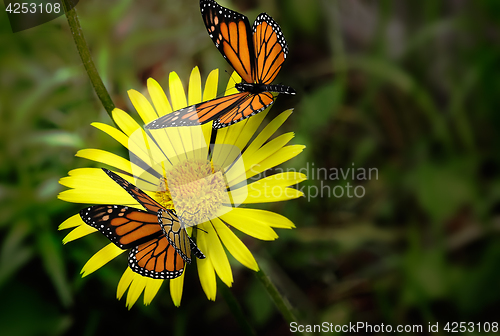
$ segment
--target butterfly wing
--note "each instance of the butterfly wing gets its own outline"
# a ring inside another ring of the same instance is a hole
[[[209,35],[222,55],[246,83],[253,83],[255,63],[253,44],[251,40],[251,31],[249,22],[247,17],[241,14],[221,6],[213,0],[200,0],[200,7],[202,16]]]
[[[182,226],[175,212],[164,208],[145,193],[113,172],[103,168],[103,169],[114,181],[125,189],[135,199],[149,211],[144,211],[132,208],[117,206],[107,206],[107,212],[110,209],[118,209],[115,216],[120,217],[113,220],[109,226],[103,226],[102,230],[99,229],[103,222],[102,217],[108,218],[101,208],[98,210],[101,220],[92,225],[95,221],[92,215],[87,215],[88,224],[97,228],[107,236],[111,241],[118,240],[117,235],[125,233],[136,234],[132,237],[139,237],[140,241],[133,242],[128,240],[125,248],[129,248],[149,240],[157,236],[162,233],[167,237],[169,243],[173,246],[186,262],[191,263],[191,248],[192,244],[196,245],[187,234],[186,230]],[[126,213],[130,212],[128,222],[123,219],[124,215],[121,212]],[[85,214],[93,212],[85,210],[96,208],[101,206],[95,206],[82,210]],[[117,230],[113,230],[117,224],[128,226]],[[199,254],[203,255],[197,247]]]
[[[246,83],[270,84],[278,74],[288,53],[288,48],[282,32],[278,24],[268,15],[263,13],[258,16],[251,30],[247,17],[241,14],[221,6],[213,0],[200,0],[200,7],[203,19],[209,34],[219,51]],[[161,117],[151,122],[144,127],[148,129],[156,129],[168,127],[191,126],[202,124],[215,120],[213,127],[215,129],[226,127],[251,116],[263,110],[274,102],[274,96],[268,92],[257,93],[247,92],[241,92],[236,94],[230,95],[187,107]]]
[[[115,173],[107,169],[103,168],[101,169],[114,181],[124,189],[138,202],[146,209],[150,212],[157,214],[158,211],[164,208],[160,204],[155,201],[141,190],[134,185],[125,180],[121,177]]]
[[[218,129],[229,126],[245,119],[258,113],[262,111],[269,106],[274,102],[274,96],[269,92],[264,92],[256,94],[249,94],[246,99],[229,111],[223,115],[217,120],[214,121],[213,126],[214,129]]]
[[[215,120],[213,124],[213,129],[218,129],[229,126],[235,123],[245,119],[260,112],[269,106],[274,102],[274,96],[269,92],[263,92],[258,94],[254,94],[247,92],[242,92],[231,95],[218,98],[188,107],[163,116],[145,125],[145,129],[158,129],[167,127],[192,126],[206,123]]]
[[[190,238],[178,217],[172,210],[161,210],[158,214],[158,219],[161,227],[170,244],[174,246],[186,263],[191,263],[191,251],[200,259],[204,259],[205,257],[191,238]]]
[[[250,93],[245,92],[238,93],[218,98],[190,106],[165,115],[145,125],[145,129],[158,129],[167,127],[190,126],[198,125],[207,123],[218,118],[222,115],[233,109],[248,99]]]
[[[288,53],[288,48],[283,34],[280,27],[270,16],[265,13],[261,13],[256,19],[252,28],[253,36],[254,55],[256,60],[252,80],[250,83],[269,84],[273,81],[281,69],[283,63]],[[262,111],[274,102],[274,96],[269,92],[262,92],[255,94],[250,94],[236,106],[229,110],[213,123],[213,128],[217,129],[229,126],[245,119]]]
[[[275,78],[280,70],[285,59],[288,53],[288,47],[282,31],[280,27],[270,16],[265,13],[261,13],[256,19],[252,27],[253,35],[253,42],[255,50],[256,65],[255,72],[255,82],[265,84],[270,84]]]
[[[173,247],[165,236],[162,236],[135,247],[130,251],[128,260],[129,266],[133,271],[143,276],[158,279],[172,279],[178,277],[182,274],[185,264],[184,260],[177,251],[177,249]]]
[[[160,236],[163,234],[156,215],[142,210],[118,205],[96,205],[81,210],[80,215],[83,221],[87,224],[95,228],[105,235],[109,240],[122,249],[128,249]]]

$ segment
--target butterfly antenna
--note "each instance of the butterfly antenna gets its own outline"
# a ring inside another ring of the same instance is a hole
[[[196,228],[198,230],[203,231],[203,232],[208,234],[208,232],[196,226],[197,227],[193,227]]]
[[[236,82],[229,72],[227,70],[223,70],[229,75],[229,80],[233,82],[234,84],[233,86],[225,90],[225,94],[226,94],[228,90],[235,88],[237,83]]]
[[[191,215],[192,216],[196,215],[200,210],[198,210],[194,213],[192,213],[186,210],[184,210],[183,214],[180,216],[179,217],[180,220],[184,227],[185,227],[184,221],[183,218],[185,213],[187,213]],[[208,232],[202,229],[195,225],[196,226],[191,226],[196,229],[204,232],[208,234]]]

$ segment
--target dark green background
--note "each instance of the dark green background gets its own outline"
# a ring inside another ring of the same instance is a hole
[[[352,167],[377,168],[379,178],[368,181],[322,181],[311,178],[304,187],[361,184],[367,192],[363,198],[307,198],[261,206],[289,217],[298,228],[291,231],[279,230],[280,240],[265,243],[248,237],[243,239],[305,323],[421,324],[454,322],[500,322],[500,243],[499,105],[500,83],[500,2],[490,1],[233,0],[222,3],[249,16],[251,22],[263,10],[281,24],[291,51],[277,81],[293,86],[299,93],[294,97],[279,97],[267,119],[292,106],[296,110],[279,132],[295,131],[294,143],[307,145],[307,150],[283,167],[346,168]],[[93,121],[111,123],[93,91],[70,34],[65,17],[12,35],[3,6],[0,22],[0,177],[0,334],[5,335],[89,335],[114,334],[167,335],[242,333],[219,290],[216,303],[207,301],[193,267],[187,271],[181,308],[173,307],[166,282],[149,308],[139,302],[128,312],[123,301],[115,300],[117,282],[126,266],[125,258],[119,258],[83,280],[78,273],[89,257],[108,242],[97,234],[62,246],[61,240],[67,232],[56,231],[59,224],[84,206],[60,202],[55,196],[64,189],[57,181],[71,169],[98,165],[73,156],[81,148],[101,148],[125,156],[129,154],[108,136],[88,125]],[[219,66],[221,82],[225,87],[230,69],[211,42],[200,17],[198,1],[86,1],[77,6],[84,32],[99,71],[117,107],[134,112],[126,94],[129,89],[143,90],[147,77],[153,77],[166,87],[168,73],[175,70],[185,82],[192,68],[198,64],[204,79],[211,69]],[[251,271],[235,263],[233,293],[258,335],[288,335],[288,327]]]

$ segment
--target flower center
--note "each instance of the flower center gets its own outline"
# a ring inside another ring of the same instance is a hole
[[[202,223],[217,216],[217,212],[223,203],[229,203],[229,198],[227,192],[227,185],[221,168],[213,165],[210,161],[190,159],[179,163],[165,173],[165,178],[160,180],[159,192],[162,199],[170,198],[173,202],[177,214],[182,220],[185,225],[190,226]]]

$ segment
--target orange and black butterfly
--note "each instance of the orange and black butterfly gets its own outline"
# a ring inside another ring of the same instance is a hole
[[[191,253],[201,259],[205,258],[204,254],[200,251],[194,242],[188,235],[183,224],[173,210],[166,209],[142,191],[116,174],[103,168],[107,175],[123,188],[148,211],[119,205],[96,205],[81,210],[80,215],[85,223],[95,228],[105,235],[109,240],[122,249],[130,249],[128,260],[130,268],[135,272],[145,276],[157,279],[169,279],[178,277],[182,274],[185,262],[191,263]]]
[[[148,129],[155,129],[178,126],[190,126],[202,124],[213,121],[213,129],[226,127],[243,120],[262,111],[274,102],[273,93],[295,94],[295,90],[288,86],[277,84],[271,84],[279,72],[288,53],[288,48],[283,34],[278,24],[266,13],[261,13],[256,19],[251,29],[247,16],[241,14],[221,6],[213,0],[200,0],[201,13],[209,34],[219,51],[244,81],[235,85],[238,93],[218,98],[184,108],[161,117],[151,122],[144,127]]]

